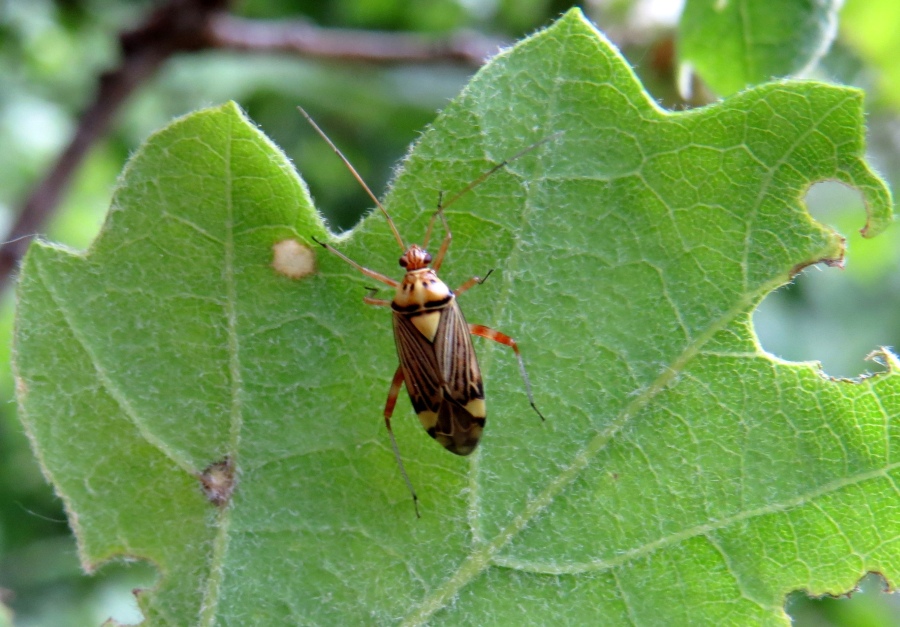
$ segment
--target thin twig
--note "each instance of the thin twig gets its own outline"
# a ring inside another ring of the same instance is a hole
[[[506,42],[463,30],[448,37],[429,37],[417,34],[353,30],[320,27],[304,21],[276,22],[244,19],[222,14],[211,20],[208,44],[212,47],[259,52],[286,52],[309,58],[347,61],[372,64],[426,63],[462,63],[478,68],[491,56]]]

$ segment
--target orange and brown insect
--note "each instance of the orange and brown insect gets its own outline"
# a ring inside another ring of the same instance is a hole
[[[418,498],[403,464],[391,425],[391,419],[401,387],[405,384],[414,409],[427,433],[452,453],[465,456],[475,451],[485,425],[486,409],[482,377],[470,335],[478,335],[510,347],[515,353],[531,407],[544,419],[534,402],[531,386],[519,348],[511,337],[482,325],[467,324],[455,297],[485,281],[490,272],[484,278],[474,277],[453,291],[437,275],[453,237],[443,210],[500,169],[554,137],[545,138],[498,164],[473,181],[444,204],[439,196],[438,206],[429,223],[423,245],[405,245],[390,215],[346,158],[304,110],[297,108],[340,158],[386,218],[394,237],[404,252],[398,261],[407,274],[399,282],[357,263],[326,243],[315,241],[365,275],[395,289],[393,300],[374,298],[375,288],[363,299],[368,305],[391,307],[393,314],[393,329],[399,360],[384,410],[384,418],[398,466],[410,492],[418,515]],[[445,234],[435,258],[426,251],[437,218],[441,220]]]

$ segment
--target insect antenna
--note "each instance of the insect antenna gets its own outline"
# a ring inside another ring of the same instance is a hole
[[[497,164],[472,181],[465,187],[454,195],[446,203],[440,204],[436,212],[441,213],[445,209],[464,195],[482,183],[499,170],[546,143],[562,135],[564,131],[560,131],[544,138],[524,148],[517,153]]]
[[[353,166],[340,150],[335,145],[305,110],[300,105],[297,108],[315,130],[326,142],[344,163],[354,177],[380,210],[387,220],[393,234],[401,249],[405,251],[406,247],[390,215]]]

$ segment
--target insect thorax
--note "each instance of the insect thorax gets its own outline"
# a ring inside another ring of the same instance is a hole
[[[424,268],[407,272],[397,289],[391,306],[395,312],[403,314],[412,314],[435,311],[447,306],[454,298],[453,293],[444,282],[440,280],[432,268]]]

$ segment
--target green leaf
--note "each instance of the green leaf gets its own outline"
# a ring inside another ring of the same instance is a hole
[[[900,410],[900,386],[893,357],[890,372],[858,382],[829,380],[812,364],[786,364],[760,351],[750,317],[760,299],[807,264],[842,258],[842,238],[810,218],[801,199],[813,181],[836,179],[861,190],[868,207],[867,235],[883,231],[892,216],[889,192],[863,161],[862,97],[858,91],[808,82],[767,85],[706,109],[674,114],[657,109],[615,49],[575,11],[491,61],[412,150],[385,202],[407,239],[422,235],[441,190],[452,193],[501,160],[542,138],[551,140],[494,175],[447,210],[455,238],[441,275],[452,287],[496,267],[495,277],[460,297],[468,319],[514,335],[522,348],[546,424],[530,411],[511,351],[476,339],[485,378],[489,418],[481,446],[470,458],[451,455],[422,432],[404,395],[394,415],[395,433],[423,512],[417,521],[380,416],[396,362],[388,312],[360,302],[372,280],[315,246],[317,272],[294,280],[272,269],[274,242],[329,237],[285,157],[231,104],[187,116],[151,138],[128,164],[101,235],[84,255],[43,243],[33,246],[22,267],[15,348],[22,416],[46,472],[66,504],[87,570],[119,555],[151,560],[161,572],[157,587],[140,595],[141,606],[153,625],[434,624],[620,624],[788,624],[782,606],[788,591],[845,592],[868,569],[894,579],[899,559],[894,420]],[[369,267],[396,275],[399,248],[377,212],[334,246]],[[222,480],[213,500],[200,489],[203,471]],[[227,464],[237,469],[233,494],[227,493]]]
[[[679,25],[678,44],[681,61],[690,65],[717,94],[730,95],[750,86],[775,78],[801,74],[816,63],[828,50],[835,36],[841,0],[687,0]]]

